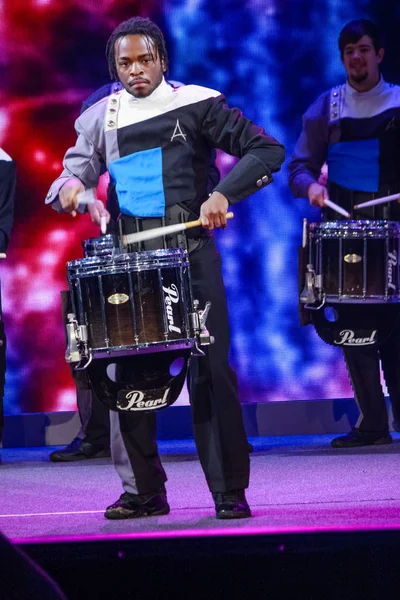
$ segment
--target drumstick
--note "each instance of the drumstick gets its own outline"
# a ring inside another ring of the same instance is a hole
[[[200,218],[198,220],[161,227],[155,228],[145,231],[124,235],[122,239],[124,247],[131,244],[175,233],[194,227],[201,226],[202,222]],[[230,219],[234,217],[233,212],[229,212],[225,215],[226,219]]]
[[[302,242],[302,247],[305,248],[307,244],[307,219],[305,218],[303,218],[303,223]]]
[[[374,199],[354,206],[354,209],[358,209],[366,207],[368,207],[381,204],[386,202],[390,202],[399,199],[400,195],[400,194],[394,194],[388,196]]]
[[[83,191],[83,192],[78,193],[77,196],[78,204],[82,205],[86,205],[94,203],[96,199],[94,192],[94,191],[93,187],[92,189],[88,189]]]
[[[107,219],[106,215],[102,215],[100,218],[100,228],[101,232],[103,235],[106,234],[107,223]]]
[[[351,217],[350,213],[349,213],[344,209],[335,203],[331,201],[328,199],[324,199],[324,204],[329,207],[333,210],[346,217],[349,218]]]
[[[6,257],[6,253],[0,253],[0,259],[5,259]]]
[[[87,205],[92,204],[95,202],[96,198],[94,193],[94,189],[92,188],[93,189],[88,189],[83,191],[77,194],[78,205]],[[71,213],[71,217],[76,217],[77,213],[74,209]]]

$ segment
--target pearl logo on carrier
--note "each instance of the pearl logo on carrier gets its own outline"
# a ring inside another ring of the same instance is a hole
[[[161,398],[146,398],[145,392],[137,390],[132,390],[127,393],[126,394],[123,400],[119,399],[117,401],[117,409],[123,411],[147,411],[166,407],[168,404],[168,395],[171,388],[167,388]]]
[[[339,332],[340,341],[334,341],[334,344],[338,345],[349,346],[360,346],[371,345],[376,343],[376,336],[377,330],[372,331],[370,336],[360,337],[356,337],[354,330],[346,329]]]
[[[170,332],[175,332],[181,334],[181,329],[176,326],[174,316],[174,305],[178,304],[180,299],[179,294],[178,288],[175,284],[171,284],[170,287],[164,287],[162,288],[165,295],[164,297],[166,314],[168,322],[168,328]]]
[[[397,251],[395,250],[393,251],[388,253],[388,269],[387,273],[388,279],[388,288],[392,290],[396,291],[396,287],[394,283],[394,268],[397,267],[398,263]]]

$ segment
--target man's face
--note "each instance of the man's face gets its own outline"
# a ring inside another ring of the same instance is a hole
[[[118,39],[115,43],[115,59],[118,76],[122,84],[128,93],[137,98],[142,98],[150,95],[162,81],[165,66],[159,57],[156,49],[150,40],[141,35],[136,34],[134,35],[127,35]]]
[[[342,61],[348,76],[349,83],[357,87],[361,86],[367,88],[376,84],[380,77],[379,70],[379,66],[382,61],[384,53],[384,49],[380,49],[377,54],[370,37],[365,34],[358,42],[347,44],[344,49]]]

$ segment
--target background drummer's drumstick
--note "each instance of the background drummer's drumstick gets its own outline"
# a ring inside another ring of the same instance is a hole
[[[131,244],[160,237],[171,234],[191,228],[201,226],[202,222],[200,218],[198,220],[161,227],[141,232],[129,234],[122,237],[122,242],[125,247],[129,244]],[[226,213],[226,219],[231,219],[235,215],[231,212]]]
[[[400,194],[394,194],[388,196],[374,199],[354,206],[354,209],[358,209],[372,206],[382,204],[386,202],[390,202],[396,200],[400,198]]]
[[[107,219],[106,215],[102,215],[100,218],[100,228],[101,232],[103,235],[106,234],[107,224]]]
[[[330,199],[325,199],[324,202],[325,205],[329,207],[333,210],[346,217],[349,218],[351,217],[350,213],[335,203],[329,200]]]

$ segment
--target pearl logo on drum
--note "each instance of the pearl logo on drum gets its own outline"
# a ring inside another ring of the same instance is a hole
[[[118,305],[126,303],[129,299],[128,295],[124,293],[115,293],[108,297],[107,300],[110,304],[114,305]]]
[[[165,304],[166,314],[168,322],[168,327],[170,332],[181,333],[181,329],[175,325],[173,305],[179,303],[179,292],[177,287],[175,284],[171,284],[169,288],[163,286],[163,290],[165,295]]]
[[[394,283],[393,271],[394,267],[397,267],[398,263],[398,259],[396,250],[393,251],[388,253],[388,288],[394,290],[395,292],[396,288],[396,287]]]
[[[339,332],[340,341],[334,341],[334,344],[338,345],[351,346],[360,346],[371,345],[376,343],[376,336],[377,330],[373,330],[370,336],[362,337],[356,337],[355,331],[348,329],[346,329]]]
[[[137,390],[133,390],[128,392],[123,400],[118,397],[117,404],[118,410],[125,411],[147,411],[166,407],[168,404],[168,395],[171,388],[167,388],[161,398],[148,398],[147,400],[144,392]]]

